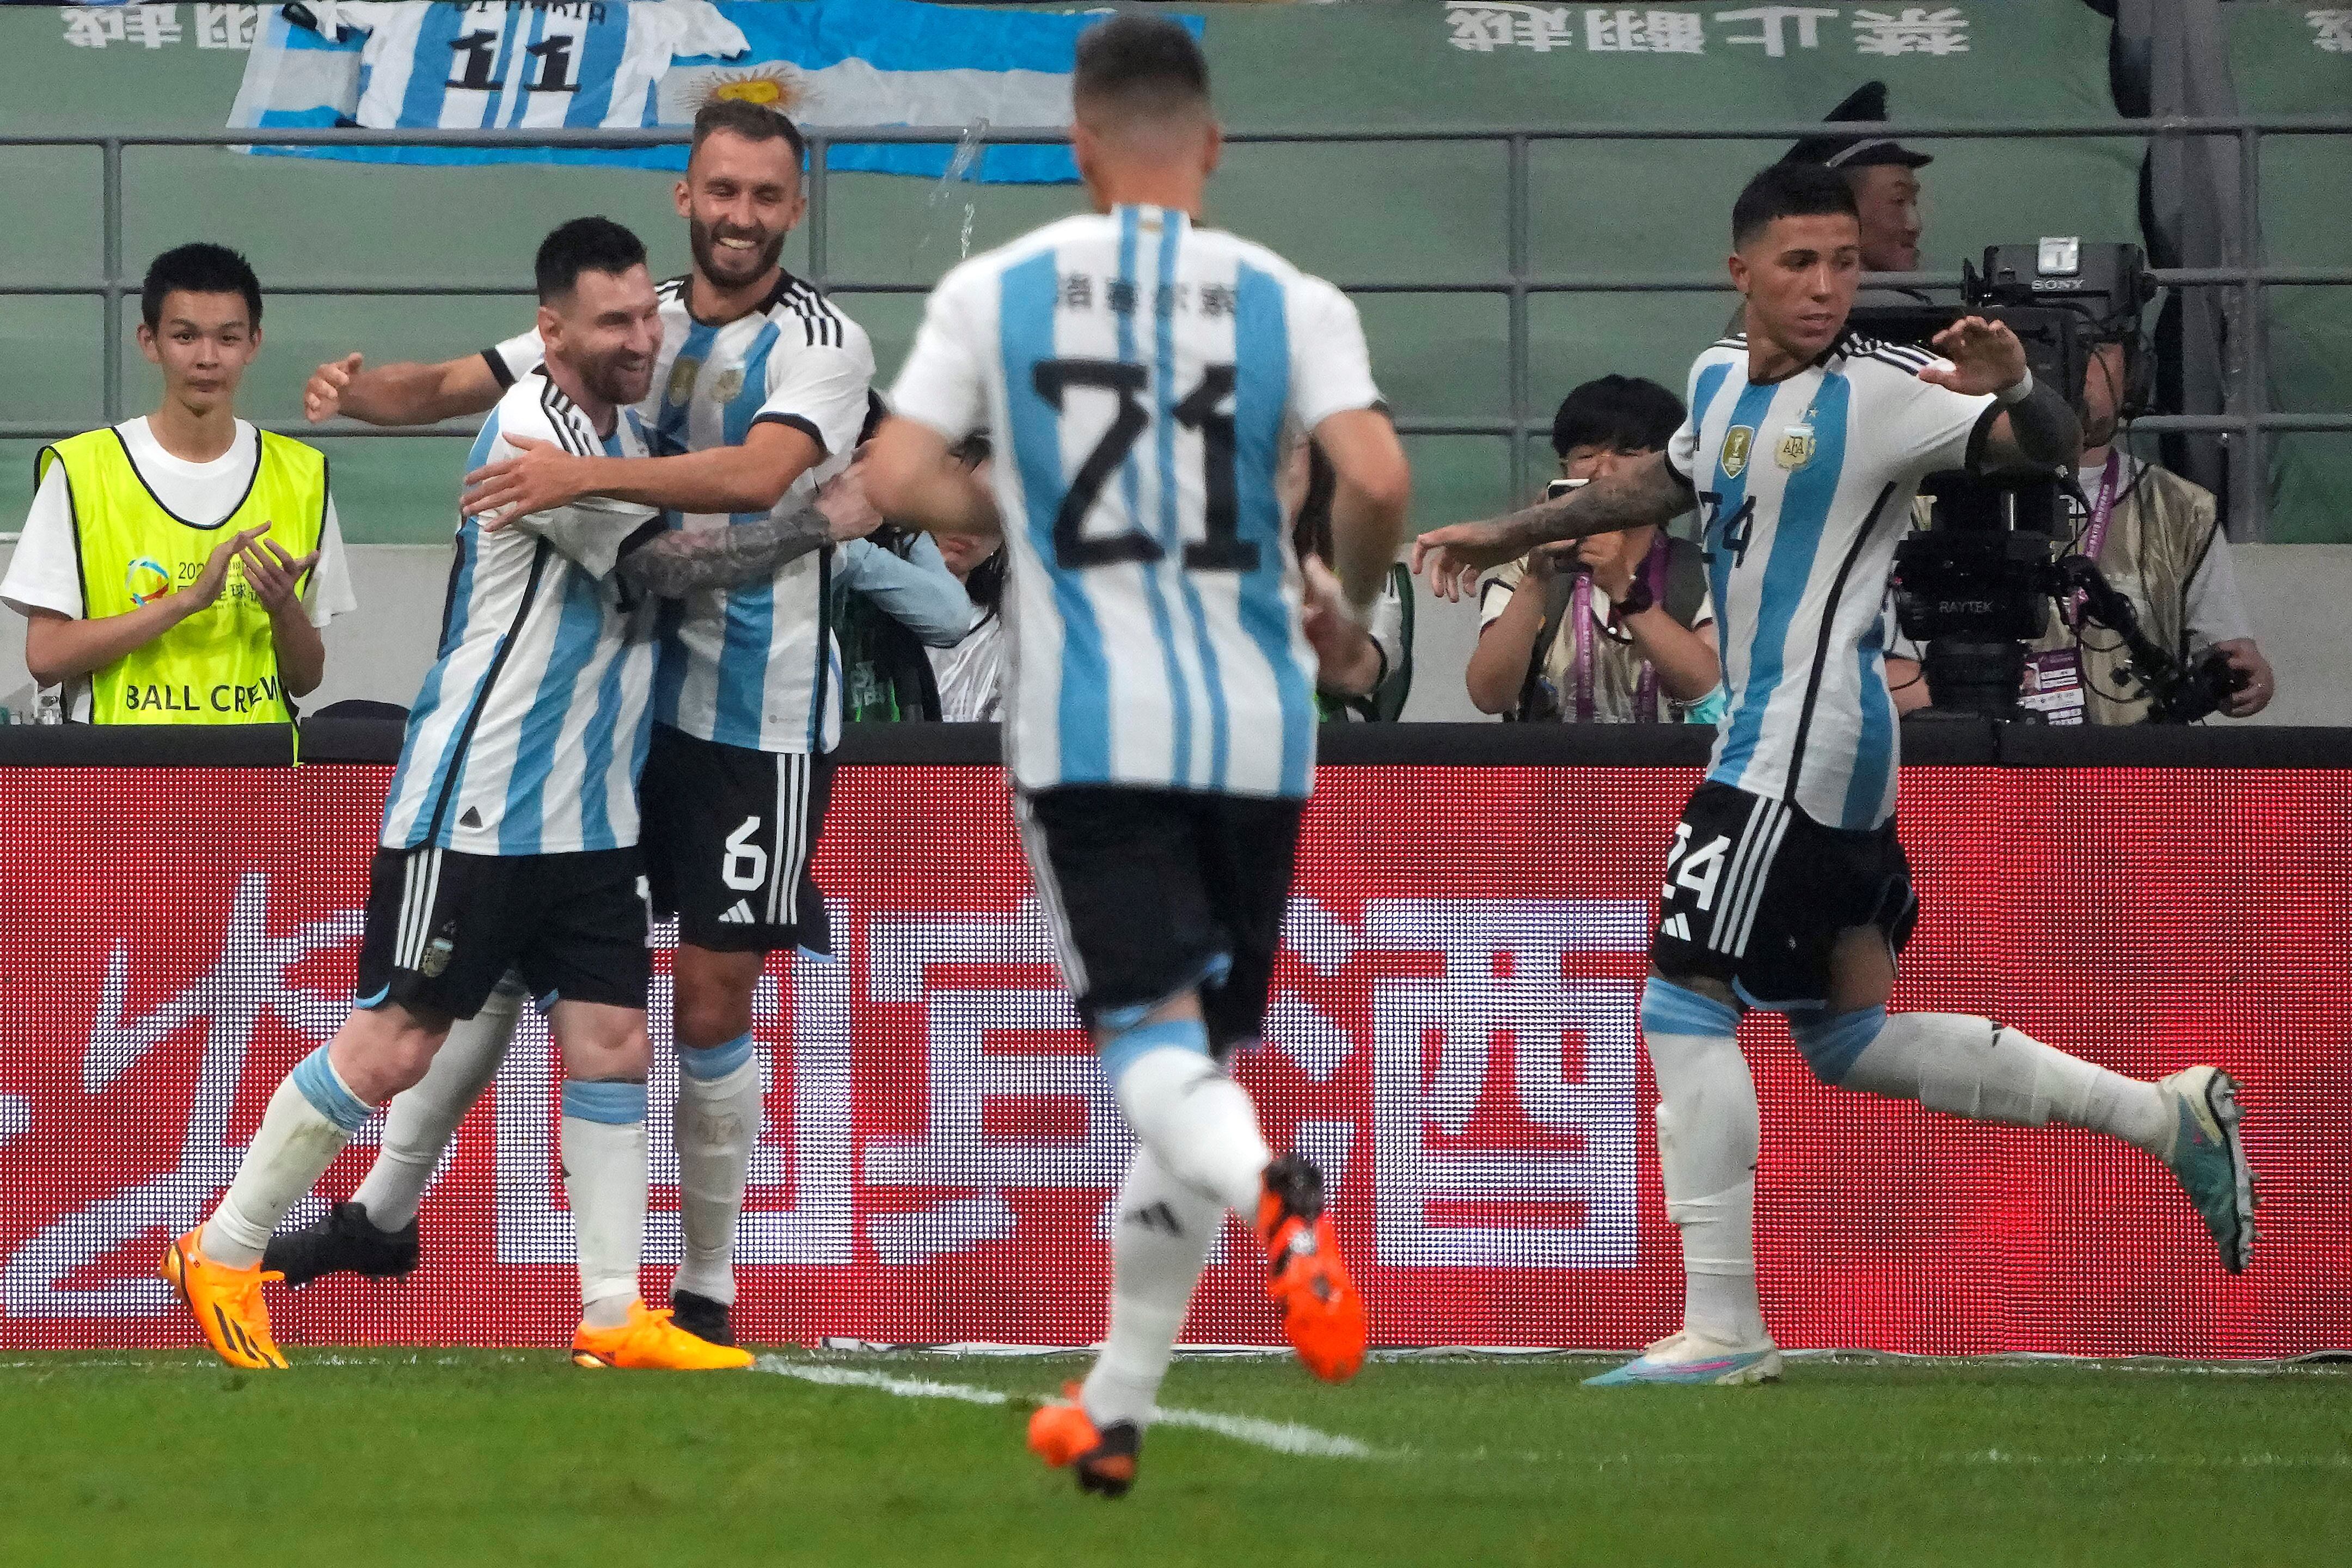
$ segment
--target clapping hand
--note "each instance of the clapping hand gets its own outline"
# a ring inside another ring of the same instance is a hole
[[[320,552],[315,549],[299,558],[289,556],[273,541],[265,539],[244,544],[238,552],[245,564],[246,583],[273,616],[298,605],[303,578],[316,565]]]

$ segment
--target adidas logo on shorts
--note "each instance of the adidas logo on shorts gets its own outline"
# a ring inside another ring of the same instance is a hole
[[[739,900],[719,918],[719,923],[752,924],[758,923],[746,899]]]

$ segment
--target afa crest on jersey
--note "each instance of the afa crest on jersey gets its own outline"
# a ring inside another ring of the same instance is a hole
[[[1776,450],[1776,460],[1781,468],[1792,471],[1802,468],[1811,460],[1816,448],[1816,437],[1811,424],[1806,423],[1787,427]]]
[[[1719,456],[1720,467],[1727,477],[1736,479],[1743,472],[1748,462],[1754,431],[1748,426],[1736,426],[1727,431]]]

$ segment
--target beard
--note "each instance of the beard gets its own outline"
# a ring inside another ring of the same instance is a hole
[[[721,248],[713,227],[698,220],[689,220],[690,253],[697,269],[712,282],[727,288],[740,287],[757,279],[777,265],[786,236],[782,232],[770,234],[750,252]],[[745,237],[730,233],[728,237],[738,238]]]
[[[654,368],[652,357],[639,357],[615,353],[581,366],[580,374],[588,390],[598,398],[623,408],[642,403],[650,393]]]

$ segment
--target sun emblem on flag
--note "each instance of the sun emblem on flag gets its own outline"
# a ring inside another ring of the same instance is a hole
[[[688,123],[698,110],[712,104],[731,100],[749,103],[795,115],[804,109],[810,94],[802,72],[785,61],[766,61],[741,67],[713,67],[674,68],[664,76],[660,88],[660,113],[665,123]]]
[[[789,113],[803,96],[794,72],[788,65],[775,62],[722,73],[705,86],[706,101],[742,100]]]

